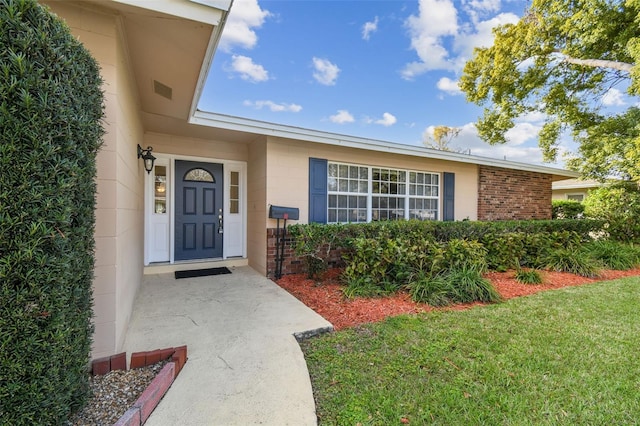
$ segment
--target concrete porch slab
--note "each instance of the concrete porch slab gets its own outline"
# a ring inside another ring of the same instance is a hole
[[[330,330],[331,324],[271,281],[248,267],[236,267],[231,274],[176,280],[172,274],[145,275],[135,305],[123,350],[129,353],[167,347],[188,346],[188,360],[184,368],[149,419],[146,425],[316,425],[316,417],[311,385],[305,361],[294,334]]]

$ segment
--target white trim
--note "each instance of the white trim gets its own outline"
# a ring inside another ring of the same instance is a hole
[[[192,124],[269,136],[279,137],[310,142],[368,150],[373,151],[458,162],[534,172],[572,178],[580,176],[577,172],[557,168],[471,155],[432,149],[424,147],[395,143],[386,141],[345,135],[271,123],[197,110],[188,121]]]

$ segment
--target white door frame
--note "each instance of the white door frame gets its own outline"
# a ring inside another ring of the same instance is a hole
[[[223,253],[222,259],[238,257],[247,258],[247,163],[242,161],[236,161],[213,158],[165,154],[153,152],[156,157],[156,165],[167,165],[166,199],[167,205],[168,241],[162,242],[163,246],[161,250],[152,248],[153,238],[154,215],[155,203],[154,173],[145,173],[144,196],[144,265],[157,264],[174,264],[175,220],[175,161],[180,160],[222,164],[224,176],[223,205],[224,214]],[[236,218],[229,213],[230,205],[230,177],[232,172],[239,173],[239,212]],[[157,252],[168,248],[168,257],[163,255],[162,260],[158,260]],[[203,259],[199,262],[207,262],[212,259]],[[164,247],[165,243],[169,247]],[[188,262],[198,262],[197,260]]]

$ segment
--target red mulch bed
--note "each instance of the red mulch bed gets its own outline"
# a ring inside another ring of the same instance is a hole
[[[346,299],[343,294],[339,282],[339,275],[342,271],[338,269],[326,271],[320,284],[306,278],[304,274],[287,275],[276,281],[279,285],[330,322],[336,330],[361,324],[380,321],[389,316],[425,312],[436,309],[425,304],[413,302],[408,294],[401,294],[390,297],[370,299],[366,298]],[[535,285],[518,283],[514,278],[515,272],[491,272],[484,275],[490,280],[504,299],[509,299],[567,286],[575,286],[600,281],[640,275],[640,268],[626,271],[603,271],[598,279],[587,278],[567,273],[542,271],[543,284]],[[465,309],[482,303],[450,306],[443,309]]]

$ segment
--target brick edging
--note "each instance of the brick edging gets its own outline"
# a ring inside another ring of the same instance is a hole
[[[172,384],[184,366],[187,360],[187,345],[178,347],[131,353],[130,369],[134,369],[149,366],[164,360],[170,360],[161,370],[138,398],[132,407],[123,414],[114,426],[140,426],[144,424]],[[92,375],[102,375],[114,370],[126,370],[126,353],[120,353],[112,356],[97,359],[92,362]]]
[[[168,362],[156,376],[130,409],[113,425],[116,426],[139,426],[144,424],[168,390],[175,378],[175,368],[176,362]]]

